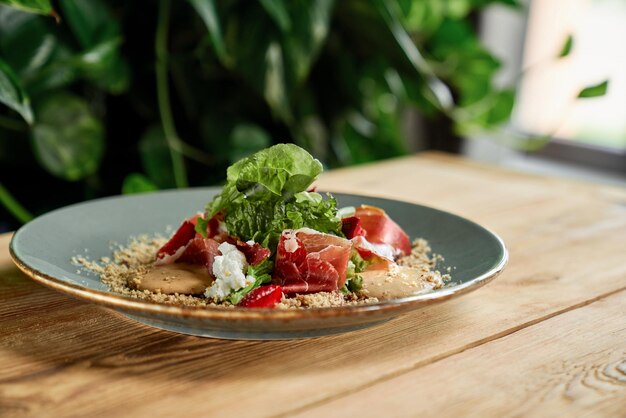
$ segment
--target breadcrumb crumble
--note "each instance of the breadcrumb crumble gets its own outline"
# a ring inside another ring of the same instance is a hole
[[[141,235],[130,239],[127,245],[114,244],[112,257],[103,257],[96,261],[85,255],[78,255],[71,258],[73,263],[92,273],[99,275],[102,282],[114,292],[132,298],[168,304],[201,307],[208,306],[230,308],[234,306],[226,301],[218,304],[205,297],[179,294],[167,294],[145,290],[138,290],[136,286],[141,276],[151,269],[157,252],[168,240],[161,236]],[[283,297],[276,309],[297,309],[335,307],[379,302],[378,297],[371,297],[365,290],[357,293],[344,293],[340,291],[305,294],[298,294],[292,297]],[[430,282],[430,288],[435,289],[443,286],[444,282],[450,280],[450,274],[442,274],[434,268],[444,259],[439,255],[431,255],[431,249],[425,239],[418,239],[413,242],[412,253],[397,260],[398,265],[417,269],[421,279]]]

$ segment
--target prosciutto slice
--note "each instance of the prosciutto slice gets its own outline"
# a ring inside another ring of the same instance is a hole
[[[245,255],[247,263],[251,265],[256,265],[258,264],[270,256],[271,252],[268,248],[263,247],[258,243],[252,242],[252,243],[236,240],[233,243],[237,248],[240,251]]]
[[[394,262],[394,257],[395,249],[391,246],[387,244],[373,244],[367,241],[366,237],[360,236],[356,236],[351,240],[355,249],[356,249],[361,257],[369,262],[369,264],[365,270],[384,270],[389,268]]]
[[[197,236],[186,245],[182,253],[176,262],[204,265],[206,268],[209,276],[213,276],[212,270],[215,257],[220,255],[219,247],[220,243],[214,239]]]
[[[215,257],[220,255],[219,247],[220,243],[227,241],[237,247],[246,257],[246,261],[251,265],[256,265],[270,256],[271,251],[254,242],[243,242],[227,235],[221,225],[223,218],[222,214],[218,212],[207,224],[207,239],[195,231],[198,219],[204,215],[198,214],[185,220],[166,244],[158,250],[155,265],[171,264],[176,262],[202,265],[206,267],[209,275],[213,277],[212,268]]]
[[[382,209],[371,206],[363,205],[355,209],[354,217],[360,220],[360,227],[365,232],[360,234],[364,236],[369,243],[375,245],[390,245],[395,251],[394,256],[407,255],[411,253],[411,244],[408,236],[401,227],[390,218]]]
[[[352,245],[350,241],[343,238],[307,229],[283,231],[278,244],[273,282],[282,286],[284,293],[308,293],[337,290],[343,286],[346,280],[346,273]]]
[[[164,244],[157,252],[155,265],[167,264],[174,263],[182,254],[189,243],[197,234],[195,230],[195,227],[197,220],[201,215],[195,215],[190,218],[186,219],[166,244]]]

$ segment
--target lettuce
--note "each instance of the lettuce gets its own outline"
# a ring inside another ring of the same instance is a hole
[[[320,194],[304,192],[310,195],[318,195],[314,198],[299,200],[295,195],[288,200],[280,198],[265,200],[251,200],[245,199],[237,204],[230,207],[225,217],[226,227],[230,234],[234,235],[245,241],[252,240],[274,251],[283,230],[288,229],[297,229],[305,227],[311,228],[320,232],[341,235],[341,221],[336,215],[336,200],[329,195],[325,200]]]
[[[321,232],[341,235],[341,222],[337,215],[337,207],[335,199],[328,195],[325,200],[321,194],[305,191],[322,171],[322,164],[303,149],[291,144],[279,144],[261,151],[237,162],[227,169],[227,182],[221,192],[207,206],[208,219],[223,210],[225,216],[225,222],[228,233],[245,241],[253,240],[275,252],[281,232],[285,229],[311,228]],[[202,233],[205,226],[199,222],[198,230]]]
[[[245,287],[230,293],[225,299],[234,305],[238,304],[248,293],[264,284],[271,283],[271,274],[273,267],[273,263],[268,259],[266,259],[254,266],[248,266],[247,275],[255,278],[254,282]]]
[[[348,263],[348,267],[346,275],[347,277],[346,282],[340,290],[344,293],[356,293],[362,289],[362,277],[358,273],[362,272],[368,267],[370,263],[361,257],[357,250],[353,249],[351,253],[350,259]]]
[[[207,207],[210,218],[221,210],[240,203],[245,200],[276,200],[277,198],[288,199],[297,193],[306,190],[322,171],[322,164],[303,149],[293,144],[279,144],[262,150],[233,164],[227,170],[227,182],[222,191]]]

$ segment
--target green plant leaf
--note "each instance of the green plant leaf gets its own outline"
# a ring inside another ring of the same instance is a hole
[[[39,16],[8,7],[0,7],[0,55],[20,77],[41,67],[47,63],[58,42],[55,35],[51,33],[47,20]]]
[[[2,103],[19,113],[27,123],[32,124],[33,122],[33,113],[30,104],[29,97],[23,89],[17,77],[11,68],[0,57],[0,103]]]
[[[605,95],[608,89],[608,85],[609,81],[605,80],[600,83],[586,87],[580,91],[577,97],[580,98],[591,98],[603,96]]]
[[[512,112],[515,101],[515,91],[510,89],[491,91],[485,98],[469,106],[456,108],[452,115],[455,122],[455,130],[459,135],[466,136],[481,134],[485,131],[490,130],[499,125],[508,121]]]
[[[436,107],[443,111],[447,111],[454,106],[454,102],[452,94],[448,87],[436,74],[415,44],[406,30],[402,25],[400,18],[401,14],[401,9],[396,0],[371,0],[376,8],[383,18],[396,41],[406,56],[408,60],[417,72],[425,78],[427,87],[427,96]]]
[[[292,23],[292,30],[283,37],[281,43],[285,56],[285,60],[288,66],[288,72],[293,81],[287,82],[290,87],[301,84],[309,74],[311,66],[315,59],[328,34],[332,9],[334,4],[334,0],[319,0],[310,2],[287,2]]]
[[[284,3],[291,21],[291,31],[282,33],[259,4],[251,4],[227,20],[225,32],[229,34],[226,39],[229,50],[233,51],[236,70],[263,96],[275,116],[291,126],[294,119],[293,108],[290,96],[295,95],[308,76],[311,68],[328,34],[331,13],[334,2],[330,0],[322,0],[313,2],[296,1]]]
[[[423,0],[421,1],[407,1],[410,5],[410,7],[400,5],[404,12],[404,17],[403,22],[406,28],[411,32],[426,34],[432,33],[441,23],[445,16],[446,7],[445,3],[440,0]]]
[[[277,42],[271,42],[268,46],[265,52],[265,58],[266,68],[263,89],[264,96],[270,106],[278,116],[287,121],[292,121],[292,116],[288,97],[282,50],[280,46]]]
[[[478,0],[478,5],[487,5],[490,3],[499,3],[516,8],[522,8],[523,4],[518,0]]]
[[[488,114],[487,126],[494,126],[506,122],[510,118],[515,102],[515,91],[510,89],[503,90],[496,93]]]
[[[291,108],[287,94],[288,88],[285,72],[283,54],[277,30],[269,18],[259,18],[259,13],[265,14],[257,3],[251,4],[251,6],[243,8],[240,13],[233,15],[227,22],[226,33],[232,34],[227,38],[227,47],[234,55],[234,68],[258,94],[262,96],[269,106],[274,116],[285,121],[293,121]]]
[[[130,70],[126,62],[118,55],[118,48],[121,43],[121,38],[114,38],[100,43],[78,55],[72,60],[76,68],[80,70],[81,74],[95,84],[105,89],[114,94],[118,94],[126,91],[130,83]]]
[[[66,41],[65,37],[59,37],[59,32],[53,22],[36,15],[27,13],[7,7],[0,7],[0,55],[13,70],[19,78],[24,88],[31,97],[36,97],[44,91],[58,89],[74,81],[78,76],[78,72],[71,62],[75,53]]]
[[[5,188],[0,181],[0,205],[2,206],[19,221],[24,224],[32,220],[34,217],[27,209],[23,207],[17,199]]]
[[[50,0],[0,0],[0,4],[5,4],[9,6],[26,12],[45,15],[55,15],[54,11],[51,4]]]
[[[188,0],[191,4],[204,23],[209,33],[215,52],[222,63],[227,63],[228,59],[223,39],[219,16],[217,12],[214,0]]]
[[[239,124],[232,131],[229,142],[230,146],[230,162],[233,163],[271,145],[271,139],[267,132],[258,126],[253,124]]]
[[[260,2],[263,7],[270,16],[281,30],[287,32],[291,29],[291,19],[289,15],[285,6],[285,2],[281,0],[260,0]]]
[[[572,49],[573,45],[573,37],[570,33],[566,39],[565,43],[563,45],[559,54],[559,58],[565,57],[569,55]]]
[[[174,172],[169,148],[163,131],[160,125],[153,125],[147,129],[139,141],[139,151],[143,169],[150,180],[160,188],[172,188],[176,186]]]
[[[113,18],[104,2],[100,0],[60,0],[59,3],[64,19],[68,24],[72,32],[83,48],[90,48],[102,42],[112,39],[120,37],[121,31],[118,22]]]
[[[493,91],[492,80],[500,66],[499,61],[483,48],[474,32],[466,21],[445,19],[427,42],[433,58],[439,63],[439,71],[443,78],[453,87],[458,96],[457,103],[461,106],[470,106],[482,100]]]
[[[70,61],[80,71],[81,75],[112,94],[120,94],[126,90],[130,82],[130,71],[126,61],[119,55],[119,48],[122,42],[120,24],[113,18],[104,2],[100,0],[60,0],[60,5],[63,15],[84,51]]]
[[[87,103],[80,97],[67,93],[57,93],[43,99],[36,109],[37,121],[32,132],[32,141],[35,153],[39,161],[44,168],[54,175],[70,181],[76,181],[96,172],[104,152],[104,129],[101,122],[92,113]]]
[[[125,177],[123,182],[122,189],[122,194],[134,194],[150,192],[158,190],[158,187],[148,178],[144,175],[139,173],[132,173]]]

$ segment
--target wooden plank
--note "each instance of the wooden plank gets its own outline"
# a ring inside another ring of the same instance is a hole
[[[347,416],[374,417],[387,416],[388,411],[394,411],[393,416],[481,417],[486,416],[509,417],[567,416],[624,417],[626,413],[626,292],[620,292],[610,297],[545,321],[510,335],[367,388],[290,416],[305,417],[320,417]]]
[[[622,191],[511,173],[431,155],[332,172],[319,181],[322,188],[387,196],[429,204],[473,218],[500,233],[509,246],[512,261],[500,278],[474,294],[397,319],[377,328],[338,336],[302,341],[278,342],[223,341],[194,338],[153,330],[99,308],[84,304],[43,288],[21,277],[14,268],[0,264],[0,407],[14,414],[37,416],[74,411],[75,415],[125,413],[135,416],[177,413],[183,404],[188,413],[226,415],[269,416],[324,401],[477,346],[626,287],[623,254],[626,243],[626,195]]]

